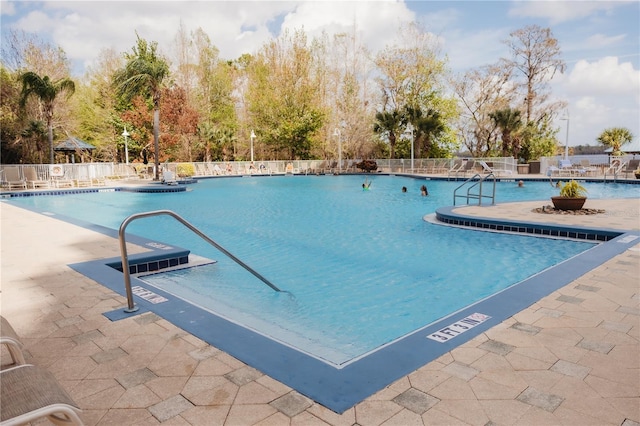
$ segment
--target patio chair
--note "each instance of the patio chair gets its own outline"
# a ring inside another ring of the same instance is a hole
[[[20,169],[17,167],[7,167],[3,169],[4,174],[2,181],[2,186],[10,190],[17,189],[27,189],[27,183],[25,179],[20,176]]]
[[[484,161],[480,161],[480,163],[486,173],[492,173],[496,176],[498,176],[502,174],[510,174],[514,173],[510,170],[504,169],[498,169],[488,165],[488,163]]]
[[[0,403],[2,410],[0,410],[0,421],[2,425],[22,425],[46,417],[54,424],[69,424],[80,425],[84,424],[79,415],[81,411],[77,405],[59,384],[50,372],[42,368],[27,364],[0,371],[0,379],[2,383]]]
[[[584,169],[584,173],[589,176],[594,176],[598,173],[598,168],[592,166],[589,159],[582,159],[580,162],[580,166],[583,171]]]
[[[627,178],[627,174],[632,173],[630,174],[634,174],[635,170],[639,168],[640,168],[640,159],[631,159],[622,170],[621,172],[625,173],[625,178]]]
[[[166,170],[167,171],[163,171],[162,178],[162,183],[169,185],[177,185],[178,183],[175,177],[175,175],[172,171]]]
[[[23,345],[18,335],[8,321],[4,317],[0,316],[0,344],[5,345],[12,359],[13,364],[20,365],[25,364],[25,361],[22,349],[23,349]]]
[[[24,167],[23,171],[28,186],[30,186],[34,189],[39,188],[50,188],[50,181],[41,179],[37,175],[37,173],[34,167]]]

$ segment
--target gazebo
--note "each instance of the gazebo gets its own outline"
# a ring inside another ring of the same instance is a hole
[[[75,163],[75,154],[78,153],[80,154],[82,159],[82,153],[86,151],[90,152],[96,148],[92,145],[78,138],[74,137],[70,137],[63,141],[54,147],[54,151],[61,152],[68,156],[69,154],[71,157],[71,163]]]

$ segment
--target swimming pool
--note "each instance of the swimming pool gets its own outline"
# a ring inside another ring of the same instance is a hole
[[[375,177],[370,191],[361,191],[362,177],[345,176],[297,177],[273,178],[210,179],[201,181],[190,192],[178,194],[145,194],[120,192],[72,195],[61,197],[31,197],[15,200],[17,204],[60,215],[71,216],[115,229],[128,214],[162,208],[176,211],[280,287],[293,293],[294,299],[277,294],[202,242],[168,219],[156,218],[131,224],[128,232],[189,248],[198,254],[219,260],[219,264],[153,277],[154,284],[176,295],[185,290],[181,281],[193,283],[185,293],[199,305],[205,305],[203,289],[214,290],[213,296],[207,295],[229,318],[233,309],[244,315],[235,322],[262,321],[265,313],[275,316],[262,331],[257,323],[249,325],[329,364],[345,369],[368,353],[432,322],[592,247],[589,243],[475,232],[433,225],[421,219],[438,207],[451,204],[453,189],[460,183],[417,180],[398,177]],[[547,183],[528,183],[520,189],[511,181],[498,186],[498,201],[546,199],[557,191]],[[425,182],[429,188],[429,197],[419,196],[419,188]],[[283,325],[283,317],[299,328]],[[619,198],[626,185],[613,192]],[[589,187],[591,197],[600,189]],[[239,294],[243,305],[234,306]],[[408,186],[407,194],[400,191],[401,186]]]

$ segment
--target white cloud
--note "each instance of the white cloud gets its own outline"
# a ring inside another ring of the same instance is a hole
[[[578,61],[573,68],[568,76],[567,83],[568,92],[575,95],[590,96],[598,95],[611,96],[621,95],[622,96],[635,96],[636,100],[640,102],[640,71],[634,69],[632,64],[628,62],[619,63],[617,57],[606,57],[594,62],[589,62],[585,60]]]
[[[15,6],[14,3],[13,3],[2,1],[0,4],[0,15],[2,15],[13,16],[16,12]]]
[[[591,16],[599,12],[608,13],[622,2],[594,1],[518,1],[513,2],[508,14],[511,17],[518,17],[543,18],[548,20],[550,24],[554,25],[564,22],[575,20]]]
[[[592,48],[596,49],[613,45],[617,44],[621,42],[626,38],[626,34],[621,34],[613,36],[607,36],[603,34],[598,33],[591,36],[586,39],[585,44]]]

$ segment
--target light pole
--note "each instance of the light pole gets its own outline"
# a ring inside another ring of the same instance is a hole
[[[564,156],[565,160],[568,160],[568,153],[569,133],[569,113],[567,110],[567,113],[565,117],[561,118],[562,121],[566,121],[567,122],[566,129],[566,136],[565,145]]]
[[[408,123],[406,128],[407,132],[410,136],[411,140],[411,173],[413,173],[414,167],[414,140],[413,133],[414,129],[411,123]]]
[[[254,160],[254,139],[257,137],[252,129],[250,136],[251,143],[250,148],[250,159],[252,163]]]
[[[335,128],[334,132],[334,136],[338,137],[338,143],[339,145],[338,150],[339,162],[338,160],[339,173],[341,173],[342,159],[342,149],[341,136],[341,132],[339,128]]]
[[[124,137],[125,143],[125,163],[128,164],[129,164],[128,146],[128,142],[127,138],[131,135],[127,132],[125,125],[122,135]]]

